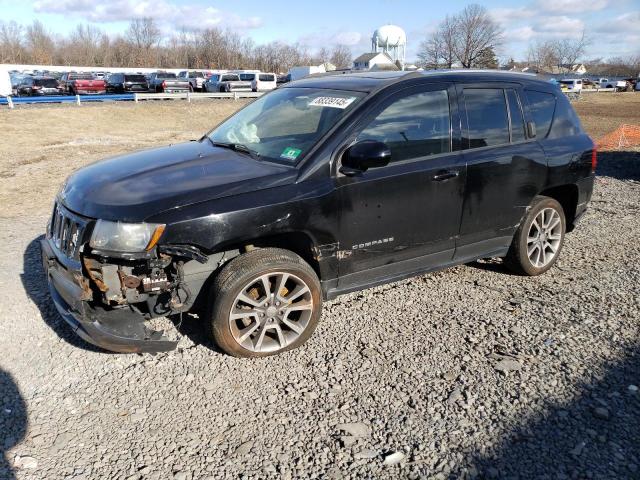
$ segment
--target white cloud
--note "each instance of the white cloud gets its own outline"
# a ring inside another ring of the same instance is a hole
[[[608,6],[610,2],[609,0],[537,0],[536,5],[541,9],[548,12],[557,13],[567,13],[577,14],[592,11],[596,11],[601,10]]]
[[[339,32],[335,37],[335,43],[344,45],[351,46],[358,45],[361,41],[363,37],[362,33],[351,31]]]
[[[107,2],[96,2],[92,0],[36,0],[33,5],[34,11],[38,13],[43,13],[79,16],[88,21],[99,23],[108,22],[129,21],[135,18],[149,17],[158,21],[194,29],[222,26],[241,29],[256,28],[262,25],[262,21],[258,16],[246,17],[241,17],[235,14],[223,12],[213,7],[204,8],[200,5],[194,4],[175,4],[165,0],[111,0]]]
[[[640,34],[640,11],[636,12],[629,12],[618,16],[612,19],[604,21],[598,26],[596,27],[596,31],[606,33],[614,33],[619,34],[623,33]]]
[[[505,40],[508,42],[517,42],[528,41],[535,37],[539,33],[534,30],[531,26],[524,26],[522,27],[516,28],[505,31]]]
[[[511,22],[525,19],[533,17],[536,15],[536,12],[530,8],[526,7],[521,7],[517,8],[496,8],[489,11],[490,14],[494,19],[496,21],[503,24]]]
[[[583,21],[579,19],[566,16],[551,16],[538,19],[534,29],[539,32],[561,37],[575,37],[581,35],[585,28],[585,25]]]

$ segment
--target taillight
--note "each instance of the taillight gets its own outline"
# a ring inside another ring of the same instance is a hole
[[[165,89],[166,87],[166,81],[163,81],[162,84],[162,88]]]
[[[595,173],[597,166],[597,148],[594,144],[593,150],[592,148],[591,165],[591,173]]]

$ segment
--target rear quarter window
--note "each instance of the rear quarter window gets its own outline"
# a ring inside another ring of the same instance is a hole
[[[547,138],[553,118],[556,104],[556,96],[550,93],[527,90],[525,92],[529,106],[530,112],[536,127],[536,135],[538,139]]]
[[[565,95],[559,95],[556,101],[555,112],[548,138],[556,138],[577,135],[583,132],[582,127],[579,119],[569,101]]]

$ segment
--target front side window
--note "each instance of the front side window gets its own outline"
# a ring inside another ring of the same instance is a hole
[[[503,89],[490,89],[481,88],[477,89],[464,89],[464,100],[466,108],[468,125],[468,148],[478,148],[506,144],[510,142],[509,122],[506,103]]]
[[[300,161],[305,155],[320,139],[323,135],[347,114],[365,96],[359,92],[309,88],[286,88],[275,90],[251,103],[224,122],[208,135],[213,143],[241,145],[264,160],[293,165]]]
[[[357,141],[374,140],[387,144],[391,151],[391,161],[394,162],[448,152],[451,152],[450,131],[450,119],[448,95],[445,90],[438,90],[419,93],[400,98],[381,111],[375,118],[357,137]]]

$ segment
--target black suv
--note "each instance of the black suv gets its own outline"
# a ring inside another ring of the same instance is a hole
[[[593,190],[596,155],[592,140],[584,133],[576,114],[558,87],[531,75],[481,71],[359,73],[311,78],[289,83],[247,105],[199,140],[118,157],[82,168],[69,177],[57,197],[42,250],[52,297],[61,315],[83,339],[110,350],[125,352],[149,352],[173,349],[177,344],[149,327],[149,318],[193,311],[222,350],[237,356],[264,356],[296,347],[308,339],[320,318],[322,301],[342,294],[485,257],[504,257],[506,265],[524,275],[538,275],[549,269],[558,258],[565,237],[585,211]]]
[[[107,93],[143,92],[147,92],[149,89],[148,83],[146,77],[142,74],[135,74],[115,73],[108,76],[106,83],[106,89]]]

